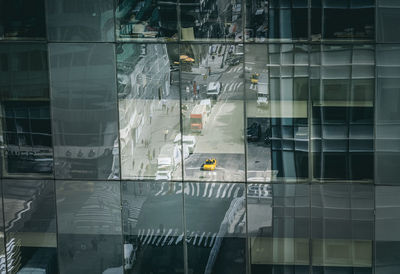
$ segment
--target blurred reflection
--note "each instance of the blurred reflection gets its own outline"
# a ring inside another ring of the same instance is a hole
[[[122,273],[122,256],[121,213],[120,186],[119,182],[85,181],[56,181],[57,207],[58,235],[59,248],[58,252],[60,269],[60,273],[108,273]]]
[[[11,40],[27,39],[32,40],[44,40],[46,35],[45,26],[45,5],[44,0],[22,0],[18,1],[12,0],[0,0],[0,40],[4,39]]]
[[[109,42],[114,41],[114,19],[113,12],[114,6],[112,0],[87,0],[83,1],[77,0],[47,0],[47,4],[46,8],[47,14],[47,23],[48,39],[52,41],[66,41],[79,42],[77,41],[88,42],[92,41]]]
[[[342,273],[359,270],[367,273],[371,273],[372,261],[372,247],[374,216],[374,197],[373,186],[367,185],[347,185],[343,183],[339,185],[313,185],[311,190],[312,192],[311,204],[312,216],[312,257],[313,269],[319,273],[334,271]]]
[[[181,178],[181,152],[186,159],[190,153],[186,146],[182,152],[180,132],[179,101],[179,60],[178,49],[176,45],[156,44],[118,44],[117,51],[118,89],[121,150],[122,178],[126,179],[147,178],[166,181]]]
[[[180,0],[181,28],[181,38],[183,41],[204,40],[226,40],[238,42],[243,42],[242,14],[243,10],[242,5],[243,1],[237,0],[230,1],[224,0]]]
[[[178,39],[177,30],[177,9],[176,0],[168,1],[154,1],[148,0],[139,2],[134,0],[118,0],[115,15],[117,22],[116,28],[117,40],[124,40],[136,39],[150,40],[148,39],[163,40],[172,41]]]
[[[189,272],[196,273],[244,273],[245,269],[246,253],[245,249],[246,245],[245,237],[246,233],[246,213],[245,190],[244,184],[221,183],[194,183],[185,182],[184,189],[186,228],[186,239],[188,251],[188,264]]]
[[[5,225],[7,254],[7,263],[8,273],[26,273],[30,272],[53,273],[58,273],[56,249],[57,248],[56,233],[55,204],[54,181],[31,181],[9,180],[3,180],[4,214]]]
[[[285,270],[285,273],[309,273],[309,239],[310,215],[309,211],[310,207],[309,189],[309,185],[281,185],[259,184],[250,184],[247,188],[248,229],[250,245],[252,273],[273,273]]]
[[[49,44],[50,54],[50,78],[52,89],[52,110],[54,131],[55,153],[55,172],[56,178],[119,179],[118,123],[115,73],[115,63],[114,46],[110,44]]]
[[[244,145],[243,112],[243,45],[219,44],[206,44],[200,45],[188,44],[181,46],[181,91],[182,101],[183,149],[188,148],[190,155],[184,159],[184,172],[185,180],[220,181],[244,181]],[[208,159],[213,163],[207,164]]]
[[[312,77],[311,81],[312,111],[312,142],[314,177],[320,179],[372,180],[374,167],[373,157],[374,91],[374,47],[370,45],[325,45],[321,47],[313,46],[311,54],[311,63]]]
[[[0,97],[0,149],[3,159],[1,168],[5,176],[32,175],[50,175],[53,170],[53,157],[51,133],[49,91],[47,57],[47,46],[44,44],[4,44],[0,46],[0,57],[1,61],[0,74],[0,88],[2,91]]]
[[[400,67],[400,45],[378,45],[376,58],[377,66],[377,79],[376,102],[375,138],[375,159],[375,179],[377,184],[399,185],[400,170],[398,165],[400,157],[400,108],[398,107],[400,99],[399,87],[400,85],[400,76],[398,72]]]
[[[182,219],[183,215],[182,202],[182,191],[186,192],[187,188],[183,189],[181,183],[171,182],[122,182],[122,218],[124,241],[124,268],[127,273],[141,273],[145,274],[156,273],[183,273],[183,251],[182,247],[183,239]]]

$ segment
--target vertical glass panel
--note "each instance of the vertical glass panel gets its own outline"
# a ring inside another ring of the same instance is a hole
[[[375,159],[376,165],[376,182],[379,184],[391,184],[396,185],[400,183],[398,179],[400,172],[397,163],[400,158],[400,151],[399,147],[400,141],[399,135],[400,131],[400,110],[397,103],[400,99],[400,78],[398,72],[400,65],[399,59],[400,57],[400,45],[379,45],[377,48],[377,69],[378,75],[376,96],[377,100],[376,105],[376,140],[375,144],[376,150]]]
[[[194,184],[187,184],[183,190],[182,183],[172,182],[156,182],[152,181],[134,182],[124,182],[122,184],[122,215],[124,254],[124,268],[127,273],[183,273],[183,231],[182,227],[183,221],[182,192],[199,194],[199,189],[194,189]],[[197,212],[192,216],[199,216],[200,208],[196,207]],[[202,246],[204,242],[198,244]]]
[[[2,188],[0,188],[0,235],[0,273],[5,274],[6,274],[6,262],[7,264],[6,257],[6,250],[4,228],[3,201],[3,195]],[[0,184],[2,184],[2,180],[0,178]]]
[[[122,244],[121,213],[120,183],[111,181],[107,182],[101,181],[56,181],[57,209],[58,235],[58,255],[60,274],[75,273],[123,273],[123,258],[122,254],[123,248]]]
[[[400,204],[398,198],[400,194],[400,188],[393,186],[380,186],[376,188],[376,213],[375,236],[376,241],[375,252],[375,265],[376,263],[375,273],[379,274],[388,273],[397,273],[400,269],[400,265],[396,255],[397,255],[400,249],[400,241],[399,234],[395,232],[400,228],[400,218],[399,214],[400,210]]]
[[[110,44],[50,44],[50,80],[52,91],[52,110],[54,130],[55,156],[55,173],[56,178],[114,179],[119,177],[118,125],[117,106],[117,96],[115,78],[115,55],[114,46]]]
[[[330,0],[324,2],[323,13],[323,24],[324,28],[323,38],[328,39],[339,39],[343,40],[347,39],[374,40],[375,8],[372,1],[346,0]],[[337,18],[341,18],[341,20],[337,20]]]
[[[140,40],[153,41],[173,41],[178,39],[177,26],[178,28],[177,11],[177,0],[167,1],[157,1],[157,3],[151,1],[117,0],[116,5],[115,18],[116,16],[116,34],[117,40],[124,41]]]
[[[44,0],[23,0],[19,1],[11,0],[0,0],[0,40],[22,40],[26,39],[33,40],[43,40],[46,38],[45,23],[45,5]]]
[[[114,16],[113,11],[114,7],[113,0],[88,0],[84,1],[78,0],[47,0],[47,25],[48,39],[52,41],[60,41],[83,42],[97,41],[106,42],[114,41]]]
[[[245,273],[246,251],[246,209],[245,184],[221,183],[191,183],[185,182],[184,187],[185,198],[186,238],[188,257],[188,273]]]
[[[121,150],[122,178],[129,179],[141,178],[163,180],[181,179],[182,151],[180,132],[179,77],[179,57],[178,46],[171,44],[117,44],[117,62],[118,90]],[[192,137],[185,137],[183,155],[186,159],[196,146],[196,139]]]
[[[243,12],[242,1],[237,1],[235,0],[226,2],[214,0],[184,0],[180,1],[181,39],[183,41],[203,40],[207,41],[211,40],[216,41],[227,41],[243,42],[243,33],[245,32],[246,39],[252,39],[254,36],[254,31],[250,29],[243,30],[242,21],[242,14]]]
[[[180,48],[181,68],[182,121],[183,129],[183,150],[189,149],[189,154],[184,155],[184,180],[240,181],[244,181],[244,144],[243,115],[243,44],[184,44]],[[254,71],[254,77],[259,77],[255,80],[266,84],[266,79],[262,77],[261,70],[258,74]],[[185,145],[185,140],[192,140],[193,145]],[[216,52],[223,52],[221,56]]]
[[[374,191],[373,186],[367,185],[351,185],[342,184],[338,185],[312,185],[312,192],[311,201],[312,209],[311,213],[312,227],[312,254],[313,272],[320,273],[360,273],[372,273],[372,246],[374,218]]]
[[[39,272],[53,274],[58,273],[57,256],[57,240],[56,231],[55,200],[54,181],[13,180],[3,180],[4,213],[7,253],[7,263],[8,273],[20,273]]]
[[[308,65],[308,47],[301,44],[296,46],[285,44],[278,44],[274,45],[246,45],[245,65],[246,71],[245,75],[246,81],[245,89],[246,95],[247,136],[248,181],[269,181],[279,179],[291,180],[301,178],[308,177],[308,137],[301,141],[295,141],[294,132],[300,136],[308,136],[307,118],[308,79],[303,76],[298,78],[294,69],[299,64]],[[270,57],[280,53],[280,58],[285,65],[275,64]],[[302,123],[302,129],[298,132],[298,126]]]
[[[395,4],[394,2],[378,8],[377,20],[378,20],[377,24],[378,32],[377,38],[378,42],[395,43],[400,41],[400,36],[393,26],[399,25],[400,21],[399,15],[400,13],[400,9],[397,2]]]
[[[309,185],[281,185],[259,184],[248,184],[247,191],[248,230],[250,245],[250,260],[252,273],[282,273],[280,269],[285,269],[284,273],[309,273],[309,246],[310,214]]]
[[[1,67],[0,72],[0,142],[0,150],[2,157],[0,173],[4,176],[50,176],[53,171],[53,149],[51,132],[50,109],[47,52],[47,45],[36,44],[0,44]]]

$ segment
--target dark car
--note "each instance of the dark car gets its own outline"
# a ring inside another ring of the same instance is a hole
[[[233,58],[229,58],[226,60],[226,64],[228,64],[230,66],[234,66],[240,64],[242,58],[240,57],[231,57]]]
[[[259,140],[261,136],[261,126],[259,123],[255,122],[251,124],[251,126],[247,128],[247,140],[251,142],[254,142]]]

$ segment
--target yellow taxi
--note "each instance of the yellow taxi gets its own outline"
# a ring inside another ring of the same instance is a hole
[[[257,84],[259,79],[259,73],[254,73],[253,75],[252,73],[250,80],[251,80],[251,84]]]
[[[207,159],[203,165],[201,167],[202,170],[207,170],[211,171],[216,169],[217,162],[218,161],[214,158],[210,159]]]

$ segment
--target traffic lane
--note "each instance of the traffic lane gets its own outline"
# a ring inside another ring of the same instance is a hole
[[[245,158],[244,154],[214,153],[216,154],[206,153],[194,153],[187,158],[184,163],[185,174],[184,175],[185,180],[200,180],[198,179],[209,181],[244,181],[244,164]],[[217,161],[216,169],[212,171],[201,170],[202,165],[206,159],[210,159],[214,157]]]

